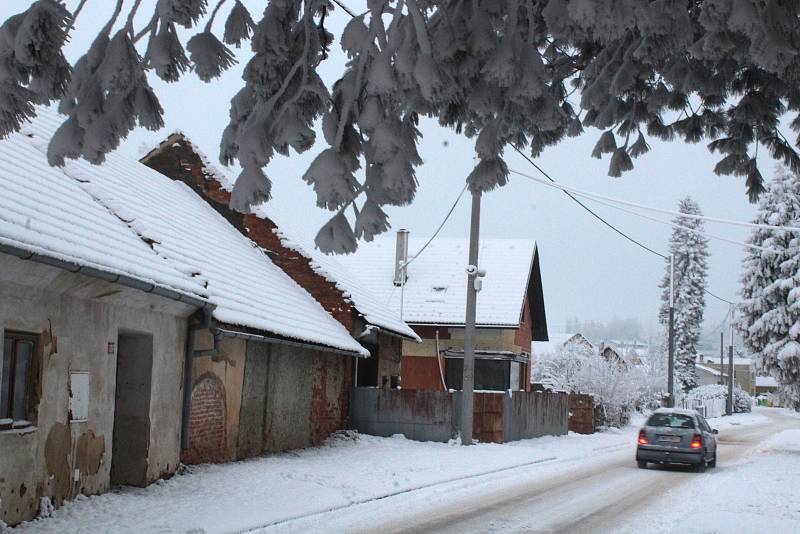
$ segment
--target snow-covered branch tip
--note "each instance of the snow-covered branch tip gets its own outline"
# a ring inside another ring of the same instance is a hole
[[[58,0],[35,0],[26,10],[2,23],[0,34],[0,137],[16,131],[35,114],[35,105],[58,101],[67,115],[63,132],[86,132],[73,141],[64,136],[54,140],[51,162],[80,157],[97,163],[137,126],[153,127],[161,123],[161,106],[145,75],[150,72],[171,83],[191,70],[211,84],[238,60],[231,49],[250,39],[251,50],[243,76],[243,87],[231,98],[230,121],[222,136],[220,159],[226,164],[237,162],[244,167],[240,209],[265,200],[269,186],[263,170],[276,152],[305,151],[316,143],[315,121],[322,116],[325,141],[348,172],[319,173],[318,165],[308,180],[318,193],[317,203],[337,211],[351,173],[358,180],[371,207],[408,204],[415,196],[419,117],[428,117],[475,139],[480,160],[467,179],[472,191],[487,191],[507,183],[508,173],[501,154],[507,145],[528,149],[532,156],[593,126],[602,131],[591,155],[609,159],[608,175],[620,176],[634,168],[635,159],[649,153],[648,137],[692,143],[704,141],[719,158],[716,173],[741,176],[750,199],[756,201],[766,188],[756,155],[759,145],[795,172],[800,172],[797,139],[790,143],[777,128],[783,115],[791,115],[790,129],[800,133],[800,71],[797,67],[800,37],[800,4],[792,2],[642,2],[638,0],[595,2],[510,0],[502,2],[435,0],[369,0],[365,14],[355,16],[339,36],[330,35],[322,20],[334,6],[326,0],[264,0],[263,16],[256,22],[241,0],[157,0],[153,14],[141,28],[130,28],[125,38],[110,33],[117,16],[129,21],[140,3],[119,3],[115,15],[73,66],[65,60],[62,51],[73,24],[80,24],[93,4],[81,2],[75,8],[84,15],[78,21]],[[316,71],[336,38],[349,58],[334,87],[326,88]],[[375,220],[366,225],[349,220],[354,235],[389,227],[373,208]],[[182,42],[175,27],[197,29],[187,43]],[[340,243],[320,246],[330,250],[353,247],[349,235]],[[580,96],[578,112],[569,99],[576,90]],[[122,65],[101,60],[109,53]],[[259,173],[266,183],[254,186]],[[224,26],[213,22],[225,15]]]

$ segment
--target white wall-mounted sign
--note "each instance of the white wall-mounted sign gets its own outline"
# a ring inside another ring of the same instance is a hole
[[[90,376],[88,371],[71,371],[69,379],[69,418],[70,422],[84,422],[88,420],[89,410],[90,388]]]

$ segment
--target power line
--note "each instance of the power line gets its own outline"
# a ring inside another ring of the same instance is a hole
[[[779,253],[780,251],[766,247],[731,239],[707,232],[707,231],[689,227],[671,221],[667,221],[641,213],[607,202],[594,199],[591,200],[605,206],[655,222],[701,235],[714,239],[740,246],[760,251]]]
[[[626,234],[608,222],[578,199],[569,192],[562,189],[563,194],[564,193],[598,220],[615,232],[624,238],[647,251],[666,260],[669,257],[660,253],[647,246]],[[550,181],[554,183],[558,183],[530,158],[516,147],[512,145],[515,150]]]
[[[753,228],[795,232],[800,232],[800,228],[791,226],[781,226],[724,219],[700,215],[690,214],[636,203],[612,197],[610,197],[557,183],[550,178],[551,184],[541,179],[510,169],[510,172],[524,176],[549,187],[553,187],[586,198],[594,200],[602,200],[640,209],[652,211],[675,216],[717,223]]]
[[[565,189],[559,187],[560,190],[605,225],[610,228],[623,237],[643,249],[665,260],[670,256],[660,253],[631,237],[604,219]],[[530,158],[516,147],[512,145],[512,147],[518,153],[551,182],[559,185],[561,185]],[[704,288],[704,292],[712,297],[730,305],[734,305],[734,303],[715,294]],[[548,185],[546,182],[530,177],[536,181]],[[526,176],[525,174],[517,173]]]
[[[343,10],[353,18],[357,17],[356,16],[355,13],[346,6],[342,1],[338,0],[333,0],[334,4],[335,3]]]
[[[418,252],[405,263],[404,267],[406,267],[412,263],[430,244],[438,235],[458,204],[463,195],[467,188],[468,184],[465,184],[456,199],[439,226],[434,233]]]

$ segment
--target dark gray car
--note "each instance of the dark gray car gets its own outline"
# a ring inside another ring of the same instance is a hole
[[[717,446],[716,435],[718,431],[710,427],[704,417],[695,411],[663,408],[654,412],[648,419],[639,433],[636,459],[638,467],[645,469],[648,462],[662,464],[688,464],[693,466],[696,471],[701,472],[705,470],[706,466],[715,467],[717,458]]]

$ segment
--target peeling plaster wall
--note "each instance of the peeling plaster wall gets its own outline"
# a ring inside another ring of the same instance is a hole
[[[183,463],[223,462],[255,456],[265,453],[308,447],[318,444],[334,432],[348,427],[350,395],[353,375],[353,358],[306,348],[225,338],[221,341],[219,362],[207,357],[196,358],[193,364],[194,385],[190,433],[190,448],[182,453]],[[217,437],[220,418],[207,390],[211,382],[218,385],[224,404],[224,450],[219,450]],[[211,348],[211,336],[202,332],[198,337],[197,349]]]
[[[174,473],[179,461],[182,374],[187,318],[194,308],[163,298],[43,265],[0,254],[0,330],[12,330],[39,334],[42,357],[39,381],[41,392],[34,426],[26,429],[0,431],[0,520],[12,525],[37,516],[42,497],[49,497],[56,506],[80,494],[97,494],[109,489],[113,433],[116,378],[116,344],[120,330],[145,333],[153,336],[152,398],[150,404],[151,431],[146,482]],[[88,371],[90,376],[89,412],[87,422],[69,423],[69,371]],[[73,478],[75,468],[80,470],[77,482]],[[109,351],[109,343],[115,343],[114,350]]]

